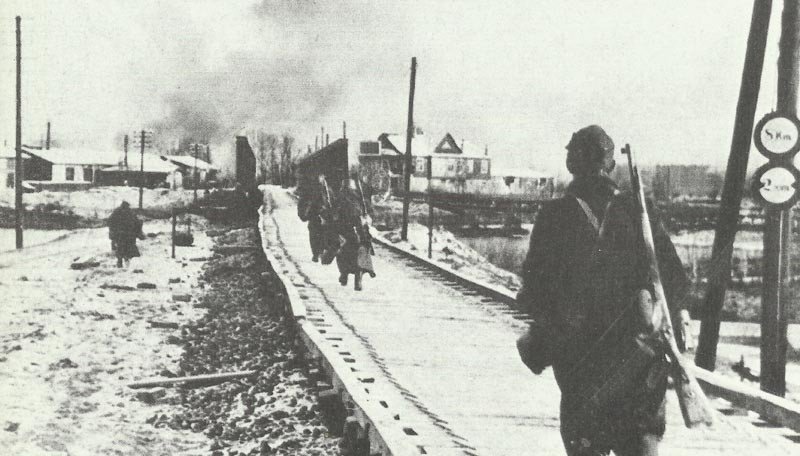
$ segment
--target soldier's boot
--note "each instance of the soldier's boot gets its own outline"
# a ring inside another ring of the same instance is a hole
[[[359,271],[354,274],[354,288],[357,292],[362,290],[362,272]]]
[[[348,281],[348,275],[343,273],[344,274],[340,274],[339,278],[339,282],[342,286],[346,286]]]
[[[312,262],[319,262],[319,255],[315,254],[312,257]]]
[[[117,268],[122,268],[123,266],[123,261],[122,257],[117,257]]]

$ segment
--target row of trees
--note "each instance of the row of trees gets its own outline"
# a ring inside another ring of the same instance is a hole
[[[295,185],[295,170],[294,163],[292,158],[295,141],[294,137],[288,134],[277,135],[259,130],[256,137],[255,151],[259,182],[263,182],[285,186],[291,186]]]

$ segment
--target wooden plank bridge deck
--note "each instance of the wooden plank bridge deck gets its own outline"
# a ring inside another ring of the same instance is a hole
[[[285,284],[305,339],[317,345],[327,365],[338,373],[334,385],[358,405],[358,419],[370,421],[366,433],[380,435],[381,446],[370,448],[370,454],[564,455],[558,427],[559,392],[550,370],[536,377],[519,362],[514,341],[526,324],[514,318],[506,306],[442,278],[397,253],[376,244],[374,262],[377,278],[365,277],[362,293],[340,285],[335,265],[325,266],[311,261],[307,229],[297,217],[294,200],[281,188],[267,187],[266,209],[261,228],[268,257]],[[687,456],[735,454],[784,455],[800,452],[800,437],[796,432],[768,424],[752,413],[727,416],[721,411],[713,428],[689,430],[683,426],[674,392],[668,391],[668,429],[662,445],[662,454]],[[726,401],[713,398],[713,405],[723,412],[730,407]]]

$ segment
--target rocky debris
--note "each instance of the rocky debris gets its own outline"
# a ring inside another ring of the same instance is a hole
[[[282,291],[273,273],[266,277],[261,275],[269,267],[259,248],[250,252],[216,257],[205,266],[204,279],[208,285],[197,304],[209,310],[202,319],[182,327],[180,340],[184,348],[176,376],[181,377],[233,371],[257,370],[257,375],[205,388],[194,389],[178,388],[174,397],[168,396],[165,400],[178,406],[154,415],[147,421],[155,426],[202,432],[214,441],[208,451],[212,454],[233,455],[340,455],[338,438],[332,437],[322,421],[316,401],[315,383],[306,377],[307,367],[301,355],[296,352],[291,322],[275,311],[285,306]],[[244,229],[221,234],[214,239],[219,244],[258,245],[254,229]]]
[[[145,272],[141,269],[135,269],[134,268],[133,273],[137,274],[141,274]]]
[[[179,327],[178,323],[172,322],[157,321],[153,320],[148,320],[149,325],[154,328],[171,329],[178,329]]]
[[[172,277],[174,278],[169,278],[168,282],[169,284],[173,284],[180,283],[182,280],[178,277]]]
[[[19,281],[29,281],[28,277],[24,275],[18,278]]]
[[[116,318],[114,315],[102,313],[94,310],[90,311],[71,311],[70,315],[76,316],[82,318],[90,318],[96,321],[109,320],[115,320]]]
[[[155,289],[157,288],[155,284],[147,282],[140,282],[142,283],[138,283],[136,288],[141,289]]]
[[[62,358],[57,362],[50,365],[50,370],[62,369],[67,368],[77,368],[79,365],[68,358]]]
[[[139,391],[135,393],[135,398],[149,405],[153,405],[160,399],[164,398],[166,395],[166,388],[153,388],[146,391]]]
[[[173,294],[171,298],[175,301],[182,302],[187,302],[191,301],[191,295],[187,294]]]
[[[113,284],[105,283],[101,285],[100,286],[101,289],[108,289],[122,291],[134,291],[136,288],[129,286],[125,285]]]
[[[17,344],[5,349],[3,353],[8,354],[12,352],[22,350],[22,349],[21,345]]]
[[[17,431],[19,427],[19,423],[15,422],[7,421],[4,427],[4,430],[8,432],[15,432]]]
[[[70,266],[71,269],[76,270],[81,270],[88,269],[100,266],[100,262],[93,257],[87,258],[81,258],[79,257],[74,259]]]

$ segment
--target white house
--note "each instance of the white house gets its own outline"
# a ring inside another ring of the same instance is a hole
[[[93,184],[96,179],[96,174],[98,170],[118,164],[121,158],[119,153],[103,151],[70,149],[36,149],[24,146],[23,153],[26,157],[24,173],[24,180],[42,184],[46,183],[61,184]]]

